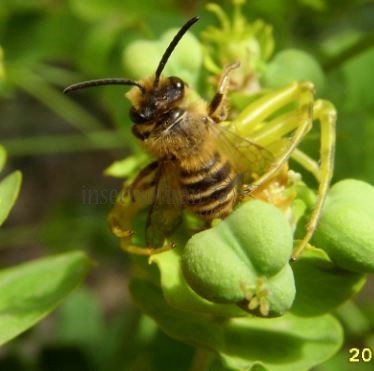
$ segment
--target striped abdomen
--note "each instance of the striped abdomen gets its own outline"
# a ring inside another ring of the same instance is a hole
[[[210,159],[201,165],[198,169],[188,170],[181,167],[180,178],[180,182],[186,207],[199,216],[207,220],[211,220],[215,218],[221,218],[227,216],[231,211],[236,201],[237,185],[237,176],[234,172],[229,162],[218,153],[215,153]]]

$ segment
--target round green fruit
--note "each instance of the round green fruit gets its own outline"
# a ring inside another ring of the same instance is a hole
[[[243,204],[226,219],[214,227],[193,236],[188,242],[184,250],[182,261],[182,268],[186,280],[193,290],[203,297],[214,302],[235,303],[243,306],[251,295],[257,296],[259,289],[259,282],[262,282],[269,305],[269,312],[278,315],[284,313],[291,305],[295,294],[295,290],[292,271],[288,264],[293,245],[292,231],[286,218],[279,209],[265,202],[255,200]]]
[[[317,229],[312,241],[316,246],[325,250],[333,262],[345,269],[356,272],[367,273],[374,272],[374,187],[367,183],[360,181],[351,179],[347,179],[338,183],[331,188]]]

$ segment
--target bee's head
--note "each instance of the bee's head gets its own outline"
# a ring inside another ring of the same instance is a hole
[[[162,57],[157,68],[154,76],[150,79],[139,82],[127,79],[113,78],[87,81],[71,85],[64,90],[64,93],[94,86],[105,85],[131,85],[134,87],[126,94],[132,104],[130,111],[130,118],[135,124],[139,124],[153,120],[161,115],[170,111],[184,96],[186,84],[180,78],[172,76],[173,77],[162,78],[161,74],[170,56],[180,40],[187,31],[194,23],[198,21],[199,17],[193,17],[182,26],[169,45]]]
[[[156,88],[152,78],[144,84],[145,88],[143,92],[135,87],[129,91],[126,95],[132,103],[132,107],[130,109],[130,118],[135,124],[139,124],[156,119],[157,118],[168,112],[178,103],[182,100],[185,94],[185,88],[186,84],[178,77],[171,76],[166,78],[161,78]],[[146,88],[148,84],[150,88]]]
[[[136,124],[141,124],[148,121],[151,121],[170,111],[184,96],[186,84],[179,78],[174,76],[166,78],[161,78],[161,74],[170,56],[180,40],[187,31],[194,23],[198,21],[199,17],[193,17],[187,22],[182,27],[175,36],[164,53],[155,72],[155,76],[150,79],[143,82],[143,89],[137,89],[135,86],[127,95],[131,102],[130,115],[131,120]]]

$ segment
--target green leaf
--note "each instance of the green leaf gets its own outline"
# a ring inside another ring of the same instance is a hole
[[[129,156],[122,160],[116,161],[109,166],[109,167],[104,170],[104,175],[119,178],[125,178],[133,176],[137,172],[139,171],[141,167],[145,165],[148,159],[148,157],[144,154],[139,154],[135,155]]]
[[[69,6],[73,14],[85,20],[92,21],[100,19],[101,20],[106,17],[112,17],[115,15],[121,14],[121,8],[123,8],[120,0],[110,0],[104,2],[100,0],[69,0]]]
[[[301,4],[303,4],[308,7],[309,7],[314,10],[318,11],[322,11],[326,10],[327,6],[325,0],[299,0]]]
[[[372,72],[372,68],[374,61],[374,46],[368,50],[347,61],[344,65],[342,69],[346,82],[344,97],[345,95],[344,108],[346,110],[368,110],[373,112],[374,100],[372,89],[374,82],[374,78]]]
[[[37,13],[24,18],[23,23],[24,34],[21,36],[16,32],[9,32],[5,38],[4,43],[4,48],[6,55],[6,75],[7,79],[11,84],[18,77],[14,75],[14,68],[17,69],[17,65],[27,69],[34,69],[38,63],[55,58],[69,58],[70,55],[77,59],[78,54],[71,41],[83,35],[83,28],[78,24],[77,19],[65,11],[55,11],[43,9],[43,12]],[[10,27],[14,27],[17,23],[17,18],[13,18],[13,22]]]
[[[361,274],[347,271],[338,267],[329,260],[326,254],[321,250],[315,248],[306,250],[300,258],[296,262],[291,265],[294,271],[296,288],[296,297],[291,312],[300,316],[316,316],[324,314],[333,310],[347,300],[360,291],[366,281],[366,276]]]
[[[93,22],[97,25],[101,21],[110,20],[112,24],[120,22],[125,25],[132,24],[139,19],[143,21],[147,15],[154,15],[155,11],[159,11],[161,13],[162,11],[167,12],[169,7],[163,6],[164,4],[150,0],[144,0],[141,2],[117,0],[109,0],[105,1],[99,0],[68,0],[72,13],[83,20]]]
[[[130,290],[136,302],[140,305],[141,309],[153,318],[168,335],[181,341],[200,347],[208,348],[217,352],[229,368],[249,370],[255,365],[262,365],[269,371],[293,371],[307,370],[318,364],[323,362],[336,353],[342,344],[343,336],[342,328],[335,318],[329,315],[310,318],[304,318],[289,314],[282,317],[269,319],[251,317],[231,319],[225,321],[221,318],[209,319],[205,316],[187,313],[168,306],[160,289],[144,281],[134,279],[130,284]]]
[[[95,351],[95,348],[100,345],[102,340],[105,335],[105,326],[104,317],[97,298],[93,292],[85,288],[79,288],[72,293],[58,310],[58,319],[56,329],[56,340],[62,343],[66,343],[70,345],[74,344]]]
[[[0,183],[0,227],[7,217],[13,206],[18,196],[21,184],[22,179],[22,175],[19,171],[15,171],[9,175],[4,179]]]
[[[0,272],[0,345],[5,343],[26,330],[38,322],[56,307],[81,281],[88,271],[91,265],[90,261],[84,253],[78,251],[62,254],[57,256],[40,259],[36,261],[26,263],[4,270]]]
[[[112,51],[118,43],[120,34],[124,26],[122,22],[112,22],[107,22],[95,23],[82,46],[82,50],[78,61],[80,70],[85,72],[86,75],[91,75],[93,76],[102,74],[108,67]],[[96,63],[91,63],[93,59]],[[107,111],[110,111],[109,106]]]
[[[296,80],[308,80],[313,82],[316,86],[318,93],[320,93],[324,85],[324,74],[318,62],[310,55],[303,51],[295,49],[288,49],[278,53],[267,66],[264,76],[264,81],[265,87],[278,88]]]
[[[4,166],[6,162],[6,152],[4,147],[0,145],[0,173],[4,167]]]

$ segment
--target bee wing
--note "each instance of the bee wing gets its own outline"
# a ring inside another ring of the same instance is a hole
[[[212,128],[216,135],[216,142],[218,150],[228,157],[235,171],[243,176],[243,182],[250,183],[268,171],[275,160],[274,155],[270,151],[246,138],[240,136],[232,131],[228,128],[214,124],[211,124]]]
[[[182,193],[179,185],[177,165],[171,161],[166,160],[164,161],[160,161],[160,165],[158,171],[155,176],[155,185],[153,199],[148,215],[146,229],[146,239],[148,244],[152,246],[161,246],[163,243],[166,237],[170,236],[180,223],[182,219]]]

